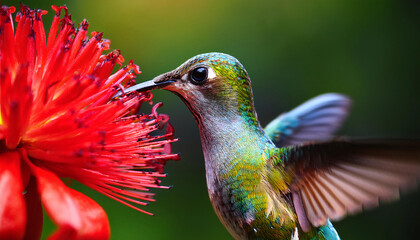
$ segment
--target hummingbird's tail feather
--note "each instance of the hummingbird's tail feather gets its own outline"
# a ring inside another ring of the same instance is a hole
[[[284,164],[287,171],[295,173],[290,185],[294,204],[300,225],[304,231],[308,229],[307,221],[313,226],[318,227],[327,224],[328,219],[338,220],[349,214],[354,214],[362,210],[378,206],[380,202],[388,201],[399,198],[399,190],[406,190],[416,186],[420,175],[420,141],[377,141],[356,140],[352,141],[337,141],[284,148],[280,158]]]
[[[319,228],[318,230],[318,234],[326,240],[340,240],[340,238],[337,232],[329,220],[328,220],[326,225]]]

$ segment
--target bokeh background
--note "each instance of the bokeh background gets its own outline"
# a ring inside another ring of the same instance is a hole
[[[420,4],[417,0],[347,1],[323,0],[319,1],[219,0],[203,1],[185,0],[113,0],[33,1],[25,0],[30,7],[51,10],[44,20],[48,27],[53,16],[50,4],[67,4],[75,22],[80,22],[86,17],[90,23],[89,30],[105,32],[104,37],[112,40],[111,48],[121,50],[126,60],[133,59],[143,70],[137,81],[144,81],[174,68],[196,54],[213,51],[228,53],[238,58],[248,70],[252,80],[256,108],[263,126],[283,111],[291,109],[309,98],[325,92],[341,92],[354,98],[354,106],[350,117],[339,134],[353,136],[408,138],[420,138],[420,86],[419,82],[420,62]],[[162,91],[154,91],[155,102],[163,101],[166,105],[159,110],[170,115],[179,141],[173,145],[174,152],[182,152],[182,161],[168,163],[165,171],[169,174],[163,184],[175,186],[170,190],[156,190],[158,201],[144,208],[156,214],[152,217],[138,212],[76,183],[75,187],[93,198],[105,208],[109,216],[113,239],[232,239],[216,216],[208,199],[205,181],[204,163],[197,126],[184,104],[175,95]],[[420,219],[420,195],[418,191],[402,196],[402,200],[345,219],[334,224],[342,239],[419,239]],[[54,230],[54,225],[47,220],[43,238]],[[17,6],[18,2],[2,0],[2,4]]]

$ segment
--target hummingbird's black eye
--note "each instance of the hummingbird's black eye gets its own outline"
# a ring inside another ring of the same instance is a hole
[[[198,67],[194,69],[190,72],[190,77],[193,83],[197,84],[201,84],[204,83],[207,78],[208,74],[208,72],[207,68],[203,67]]]

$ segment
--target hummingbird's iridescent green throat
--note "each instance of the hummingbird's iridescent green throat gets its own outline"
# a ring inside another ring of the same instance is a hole
[[[205,162],[208,192],[213,208],[221,221],[234,238],[239,239],[336,240],[340,238],[329,220],[338,220],[344,217],[378,205],[380,201],[392,200],[399,196],[399,188],[415,185],[420,174],[420,141],[353,140],[333,138],[335,131],[340,128],[347,116],[352,102],[347,96],[331,93],[318,96],[304,103],[293,110],[280,115],[264,128],[259,124],[254,106],[250,77],[240,62],[232,56],[221,53],[208,53],[193,57],[174,70],[158,76],[152,80],[128,88],[125,92],[151,90],[157,88],[168,90],[178,95],[188,107],[198,123]]]

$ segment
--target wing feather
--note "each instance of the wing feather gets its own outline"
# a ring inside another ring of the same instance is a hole
[[[303,230],[308,230],[305,221],[316,227],[325,225],[328,219],[338,220],[349,214],[354,214],[366,209],[376,207],[381,202],[397,199],[401,189],[416,186],[420,175],[420,142],[416,141],[409,142],[391,141],[378,142],[337,140],[329,142],[309,144],[284,148],[279,159],[284,164],[286,171],[293,171],[295,175],[290,184],[293,200],[298,217]]]
[[[311,194],[313,199],[313,205],[316,209],[318,214],[317,213],[317,218],[315,218],[316,224],[319,225],[325,225],[327,221],[323,222],[323,219],[326,219],[328,215],[327,214],[326,208],[328,205],[324,203],[326,202],[321,198],[319,192],[315,191],[315,189],[313,186],[313,182],[308,179],[307,183],[307,187]]]
[[[313,224],[318,221],[319,217],[320,214],[317,211],[317,206],[314,205],[313,195],[309,190],[307,185],[306,185],[302,187],[302,193],[301,191],[303,203],[306,211],[307,216],[310,222]]]
[[[330,139],[333,135],[341,126],[344,121],[347,117],[351,106],[351,100],[346,96],[334,93],[326,93],[313,98],[302,104],[289,112],[280,115],[268,124],[264,129],[268,137],[279,147],[299,144],[310,141],[325,141]]]
[[[329,215],[329,218],[336,220],[340,219],[346,212],[346,207],[347,203],[341,200],[342,199],[347,199],[347,198],[342,192],[342,191],[329,181],[326,175],[321,173],[321,175],[320,173],[316,182],[321,189],[325,192],[325,196],[327,200],[331,205],[334,210],[332,214],[333,215]]]
[[[337,201],[333,201],[334,199],[331,194],[331,190],[328,187],[324,186],[320,186],[320,181],[314,181],[313,180],[312,185],[313,186],[315,191],[319,194],[319,198],[322,203],[324,209],[325,217],[332,216],[336,216],[338,211],[344,211],[344,206],[341,202]]]

